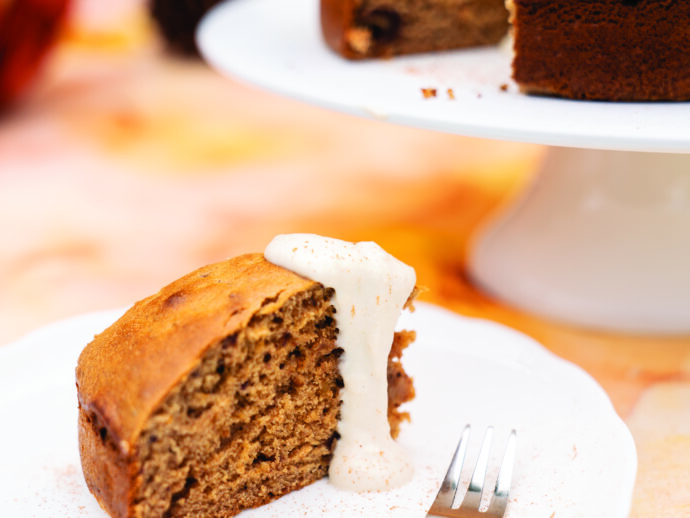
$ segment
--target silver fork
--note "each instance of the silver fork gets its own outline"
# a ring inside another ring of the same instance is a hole
[[[507,506],[516,454],[516,431],[512,430],[509,436],[491,500],[488,509],[484,511],[480,511],[483,489],[485,482],[493,433],[493,427],[489,427],[486,431],[469,485],[462,503],[458,508],[453,506],[465,457],[470,434],[470,428],[468,424],[464,429],[461,437],[441,487],[426,517],[469,518],[502,518]]]

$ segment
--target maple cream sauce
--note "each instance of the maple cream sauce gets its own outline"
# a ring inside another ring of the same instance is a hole
[[[344,352],[340,360],[340,370],[345,386],[340,390],[342,405],[338,431],[340,435],[329,470],[329,480],[337,487],[355,491],[386,490],[401,486],[412,478],[413,468],[402,448],[391,438],[387,414],[387,361],[398,317],[416,282],[415,271],[386,252],[374,242],[353,243],[311,234],[287,234],[276,236],[267,247],[264,254],[267,260],[317,282],[335,289],[333,304],[336,310],[336,323],[339,330],[337,342]]]

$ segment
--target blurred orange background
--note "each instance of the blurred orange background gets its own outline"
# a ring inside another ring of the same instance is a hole
[[[544,150],[541,146],[481,140],[391,125],[327,111],[267,93],[220,76],[200,60],[169,53],[142,0],[107,2],[73,1],[67,23],[61,27],[56,45],[36,76],[0,118],[0,345],[46,323],[89,311],[127,306],[198,266],[244,252],[262,250],[274,234],[303,230],[351,240],[372,240],[417,269],[419,282],[429,289],[422,298],[466,315],[497,320],[532,336],[555,353],[585,368],[603,386],[635,436],[640,464],[632,517],[690,516],[690,338],[635,337],[592,332],[550,322],[505,306],[476,290],[466,275],[463,261],[473,236],[491,213],[518,193],[528,182]]]

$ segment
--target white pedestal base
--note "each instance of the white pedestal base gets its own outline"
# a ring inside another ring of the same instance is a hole
[[[690,333],[690,155],[557,148],[549,148],[536,180],[520,200],[488,225],[475,241],[470,260],[470,271],[475,280],[491,294],[522,309],[575,325],[614,331],[671,334]]]

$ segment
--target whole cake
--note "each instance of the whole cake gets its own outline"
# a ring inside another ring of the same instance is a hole
[[[179,516],[231,516],[246,508],[256,507],[326,476],[339,442],[345,442],[347,432],[341,429],[348,378],[342,367],[344,357],[356,358],[340,340],[334,288],[267,261],[263,254],[249,254],[201,268],[168,285],[158,293],[139,302],[89,344],[80,355],[76,373],[79,404],[79,443],[83,471],[88,487],[105,510],[116,517]],[[386,434],[389,440],[398,433],[399,425],[408,416],[397,408],[414,396],[413,385],[399,361],[403,350],[414,338],[414,332],[397,332],[386,345],[383,369]],[[302,252],[314,254],[313,237],[296,240],[287,235],[284,244],[276,243],[274,257],[296,254],[298,241]],[[409,291],[403,302],[392,306],[397,313],[411,298]]]
[[[548,0],[509,0],[513,27],[514,46],[513,77],[524,92],[546,94],[578,99],[622,101],[667,100],[690,100],[690,7],[690,2],[675,0],[571,0],[559,2]]]
[[[504,37],[508,28],[508,14],[503,0],[427,0],[423,2],[408,0],[321,0],[321,25],[324,38],[327,44],[338,53],[350,59],[391,56],[401,54],[442,50],[473,46],[496,44]]]
[[[353,59],[442,50],[498,43],[507,32],[509,12],[513,39],[513,78],[524,93],[558,96],[575,99],[618,101],[690,101],[690,55],[686,50],[690,45],[690,3],[676,0],[572,0],[561,2],[550,0],[504,0],[483,0],[432,0],[421,2],[406,0],[321,0],[321,28],[326,43],[341,55]]]

